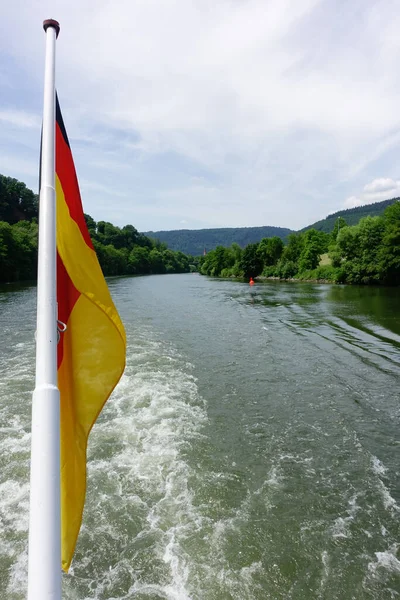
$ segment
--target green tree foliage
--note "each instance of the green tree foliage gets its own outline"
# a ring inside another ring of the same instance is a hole
[[[345,227],[347,227],[347,223],[343,217],[339,216],[335,221],[335,224],[331,234],[330,235],[330,241],[331,243],[335,243],[337,239],[339,232]]]
[[[84,216],[86,224],[88,228],[88,230],[92,238],[96,235],[96,227],[97,227],[96,223],[93,218],[89,215],[85,213],[84,212]]]
[[[302,249],[298,261],[298,267],[300,272],[315,269],[319,263],[321,254],[327,251],[328,249],[329,236],[325,233],[314,229],[310,229],[303,234]]]
[[[336,247],[341,259],[340,273],[338,279],[345,282],[366,284],[371,283],[379,283],[380,277],[378,259],[378,255],[382,240],[385,227],[384,219],[380,217],[366,217],[360,221],[358,225],[344,228],[338,235]]]
[[[358,284],[377,284],[400,285],[400,202],[388,204],[382,216],[367,216],[354,226],[348,226],[341,216],[337,221],[334,229],[331,234],[313,229],[289,235],[285,247],[275,238],[263,238],[259,244],[250,244],[240,253],[233,245],[229,248],[220,247],[199,259],[201,273],[216,276],[254,277],[261,273],[265,276],[285,279],[294,278]],[[330,260],[326,258],[328,249]],[[325,257],[322,263],[321,254]]]
[[[10,224],[2,221],[0,221],[0,272],[4,281],[13,281],[13,271],[14,263],[13,259],[14,243],[12,228]]]
[[[385,226],[382,239],[382,243],[378,251],[379,271],[380,277],[383,283],[395,285],[400,285],[400,201],[385,209],[384,218],[384,222]]]
[[[141,234],[131,225],[127,225],[122,228],[117,227],[107,222],[101,221],[96,224],[89,215],[85,215],[94,245],[100,264],[105,275],[126,275],[178,273],[189,272],[191,268],[192,258],[187,256],[182,253],[169,250],[164,243],[152,240]]]
[[[264,226],[262,227],[218,228],[212,229],[160,231],[155,232],[151,231],[145,233],[146,236],[167,243],[168,247],[174,250],[179,250],[189,255],[198,256],[202,255],[206,248],[207,254],[218,246],[231,247],[233,243],[237,243],[241,249],[250,243],[258,243],[261,239],[276,236],[284,240],[291,231],[290,229],[270,226]]]
[[[258,246],[258,253],[265,266],[271,266],[276,265],[282,254],[284,247],[283,241],[279,237],[275,236],[270,238],[263,238],[260,242]]]
[[[311,225],[303,229],[302,232],[312,228],[327,233],[331,233],[334,229],[337,223],[339,217],[344,219],[347,225],[353,226],[359,223],[359,221],[367,216],[382,216],[387,207],[397,202],[400,198],[392,198],[394,199],[387,200],[336,212],[330,215],[326,218]]]
[[[263,269],[263,262],[259,252],[259,244],[255,243],[247,245],[242,254],[240,265],[242,271],[245,278],[254,277],[260,275]]]
[[[233,242],[231,246],[231,250],[233,254],[235,262],[240,262],[243,250],[238,243],[234,242]]]
[[[304,247],[304,234],[299,234],[293,233],[288,236],[288,242],[283,251],[282,256],[282,261],[287,262],[289,261],[297,264]]]
[[[192,258],[182,253],[169,250],[165,243],[153,240],[138,232],[134,226],[128,225],[120,228],[106,221],[96,222],[90,215],[85,214],[85,220],[104,275],[111,275],[170,273],[188,272],[196,268]],[[0,282],[7,282],[25,280],[35,280],[37,273],[38,228],[37,221],[37,196],[22,183],[14,179],[0,176]]]
[[[28,189],[25,184],[13,178],[0,175],[0,220],[10,224],[14,224],[21,220],[31,220],[38,217],[38,196]]]
[[[121,228],[104,221],[96,223],[90,215],[84,215],[101,266],[105,275],[181,273],[197,270],[206,275],[228,277],[255,277],[261,274],[280,278],[321,279],[346,283],[400,285],[400,202],[393,200],[372,205],[386,210],[379,216],[366,216],[352,226],[350,217],[356,213],[358,219],[362,211],[353,209],[331,215],[333,220],[328,234],[316,226],[301,232],[286,234],[291,230],[279,230],[278,235],[265,236],[258,242],[250,241],[244,249],[234,240],[229,248],[219,244],[204,256],[188,256],[182,252],[170,250],[162,239],[151,239],[129,224]],[[37,221],[38,197],[22,183],[14,179],[0,175],[0,282],[36,279],[38,226]],[[321,255],[327,256],[328,248],[330,261],[320,262]],[[207,232],[239,231],[239,230],[202,230]],[[261,230],[266,228],[240,228],[240,230]],[[359,207],[365,211],[374,211],[369,207]],[[286,237],[286,246],[282,241],[281,237]]]
[[[157,231],[149,231],[144,234],[149,237],[167,243],[169,248],[182,251],[189,255],[198,256],[202,255],[205,247],[208,253],[218,246],[231,247],[234,242],[243,248],[250,243],[258,243],[264,238],[278,237],[286,242],[288,235],[292,233],[291,229],[265,226],[261,227],[221,228],[216,229]],[[337,234],[338,219],[341,224],[355,225],[363,218],[367,216],[381,216],[386,208],[395,203],[397,199],[392,199],[368,205],[340,211],[330,215],[326,218],[303,229],[302,232],[313,229],[327,233],[331,233],[336,229]]]
[[[0,220],[0,281],[5,282],[9,282],[23,280],[31,280],[35,279],[37,271],[38,225],[34,222],[22,221],[13,225]]]
[[[224,270],[224,276],[228,276],[228,269],[233,266],[235,261],[235,256],[234,251],[230,248],[225,248],[222,246],[217,246],[216,248],[208,253],[202,262],[201,271],[203,274],[217,277],[221,276]]]
[[[166,266],[164,262],[163,254],[157,248],[153,248],[149,253],[149,261],[151,272],[154,273],[161,274],[166,272]]]
[[[130,274],[149,274],[151,271],[150,259],[149,254],[149,250],[140,246],[136,246],[130,251],[128,261],[129,266],[128,270]]]

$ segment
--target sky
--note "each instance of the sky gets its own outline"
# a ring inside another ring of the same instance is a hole
[[[337,210],[400,196],[400,43],[400,11],[396,0],[31,0],[0,0],[0,173],[20,179],[37,192],[40,130],[42,117],[45,39],[41,21],[55,17],[62,27],[57,43],[57,90],[75,162],[85,212],[97,220],[106,220],[120,226],[131,223],[140,231],[271,225],[299,229]]]

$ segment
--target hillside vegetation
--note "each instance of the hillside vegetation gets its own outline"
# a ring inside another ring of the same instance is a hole
[[[193,256],[198,256],[215,248],[219,245],[225,246],[229,246],[233,243],[239,244],[239,246],[244,247],[250,243],[258,242],[265,237],[272,237],[277,236],[284,241],[292,231],[291,229],[269,226],[261,227],[223,228],[192,230],[183,229],[179,230],[150,232],[145,232],[145,235],[158,240],[167,244],[170,249],[182,251]]]
[[[373,217],[382,215],[387,207],[395,203],[400,198],[394,198],[392,199],[343,210],[333,213],[324,219],[316,222],[313,224],[302,229],[301,231],[305,231],[309,229],[313,229],[327,233],[331,233],[335,226],[336,221],[340,217],[344,218],[347,224],[351,226],[356,224],[363,218],[369,216]]]
[[[210,276],[235,277],[263,276],[284,279],[319,279],[343,283],[400,285],[400,201],[392,200],[338,212],[302,231],[296,233],[284,228],[267,227],[212,229],[192,231],[186,230],[163,232],[155,239],[138,232],[132,224],[121,228],[104,221],[95,222],[88,214],[84,216],[101,266],[105,275],[180,273],[195,270]],[[38,229],[38,197],[20,181],[0,175],[0,282],[35,280],[37,269]],[[176,248],[180,246],[193,253],[195,257],[168,248],[166,240]],[[203,256],[204,248],[208,252]]]
[[[0,282],[9,282],[37,279],[38,230],[38,196],[26,187],[24,183],[12,178],[0,175]],[[113,275],[163,273],[179,273],[194,270],[193,259],[180,252],[174,252],[161,242],[153,240],[141,234],[131,224],[120,228],[108,222],[100,221],[96,223],[90,215],[84,215],[104,275]]]
[[[332,233],[327,233],[311,228],[306,231],[290,234],[286,245],[277,237],[263,239],[258,243],[249,244],[243,249],[234,243],[228,248],[219,246],[204,257],[200,257],[200,270],[202,274],[212,276],[247,278],[261,276],[283,279],[321,280],[339,283],[400,285],[400,202],[394,202],[387,206],[382,216],[368,216],[361,219],[357,225],[349,226],[342,217],[337,218]]]
[[[261,227],[225,228],[191,230],[151,231],[145,232],[144,235],[165,243],[173,250],[180,251],[193,256],[199,256],[219,246],[229,247],[235,242],[242,248],[251,243],[259,243],[263,238],[278,237],[285,242],[293,231],[287,228],[265,226]],[[332,233],[338,217],[343,217],[348,225],[355,225],[363,218],[367,216],[380,216],[388,206],[396,202],[397,198],[376,203],[336,212],[326,218],[306,227],[300,231],[313,229],[327,233]]]

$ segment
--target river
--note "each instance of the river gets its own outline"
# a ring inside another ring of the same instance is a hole
[[[88,491],[83,524],[72,568],[63,581],[64,600],[231,600],[393,599],[400,597],[400,428],[400,289],[271,282],[247,284],[190,274],[109,279],[110,289],[128,333],[127,370],[92,431],[88,454]],[[21,600],[26,594],[29,482],[30,411],[34,374],[35,287],[3,286],[0,293],[0,599]]]

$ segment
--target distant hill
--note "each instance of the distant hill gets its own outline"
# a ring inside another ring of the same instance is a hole
[[[184,253],[196,256],[203,254],[205,248],[207,252],[219,245],[229,247],[234,241],[243,247],[250,243],[258,242],[263,238],[277,236],[284,240],[293,231],[287,228],[265,226],[261,227],[227,228],[192,230],[151,231],[144,232],[144,235],[165,242],[170,249],[179,250]],[[388,206],[396,202],[399,198],[392,199],[361,206],[336,212],[323,219],[300,230],[305,231],[312,228],[328,233],[332,232],[336,221],[338,217],[343,217],[349,225],[355,225],[365,216],[380,216]]]
[[[332,232],[336,221],[338,217],[343,217],[348,225],[355,225],[363,218],[367,216],[380,216],[387,207],[393,204],[400,199],[398,198],[392,198],[394,199],[387,200],[340,211],[334,213],[322,220],[315,222],[315,223],[304,228],[300,231],[305,231],[312,228],[328,233]]]
[[[225,227],[218,229],[175,229],[171,231],[147,231],[142,234],[165,243],[172,250],[178,250],[196,257],[204,253],[204,248],[208,251],[220,246],[230,246],[234,241],[243,248],[251,243],[258,242],[263,238],[277,236],[284,240],[293,231],[284,227]],[[364,217],[381,215],[387,206],[395,203],[399,198],[392,199],[338,211],[315,223],[300,230],[305,231],[312,228],[329,233],[333,230],[337,217],[343,217],[348,225],[355,225]]]
[[[184,253],[196,256],[203,254],[204,250],[209,251],[220,245],[227,247],[236,242],[239,246],[244,247],[250,243],[258,242],[263,238],[276,236],[284,240],[293,231],[287,228],[268,226],[261,227],[224,228],[193,230],[184,229],[180,230],[149,232],[144,233],[145,236],[165,242],[171,250],[179,250]]]

